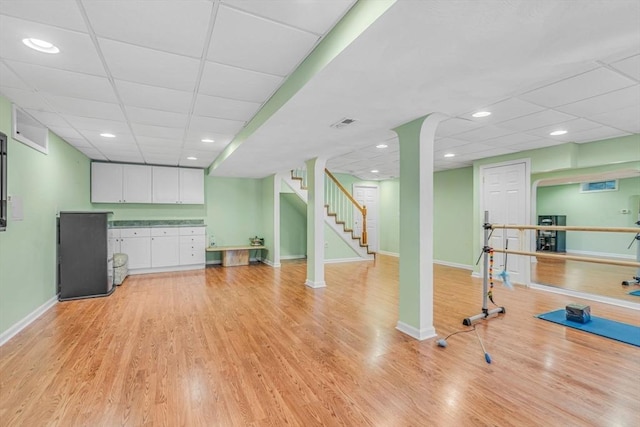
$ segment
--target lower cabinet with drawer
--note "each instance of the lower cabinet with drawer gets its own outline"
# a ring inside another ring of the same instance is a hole
[[[126,253],[128,257],[128,268],[130,274],[138,274],[198,269],[205,267],[206,257],[206,227],[138,227],[136,228],[115,228],[109,230],[109,257],[116,253]]]

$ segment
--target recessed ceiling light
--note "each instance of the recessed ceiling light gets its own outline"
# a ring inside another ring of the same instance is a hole
[[[188,158],[187,156],[187,160],[197,160],[197,158],[193,156],[189,156]]]
[[[380,171],[376,169],[374,169],[369,172],[373,173],[377,173]]]
[[[116,136],[116,135],[109,133],[101,133],[100,136],[107,138],[115,138]]]
[[[214,139],[206,138],[205,138],[201,140],[201,142],[206,143],[211,143],[215,142]]]
[[[548,135],[554,136],[558,136],[566,134],[568,132],[565,130],[557,130],[552,132]]]
[[[21,41],[28,47],[41,52],[46,53],[55,54],[60,52],[59,48],[49,42],[33,38],[26,38]]]
[[[455,157],[455,154],[453,153],[448,153],[444,154],[445,159],[446,158],[450,158]]]
[[[476,118],[479,118],[486,117],[492,114],[491,112],[485,111],[478,111],[480,112],[473,113],[472,116]]]
[[[387,148],[389,146],[386,144],[380,144],[376,145],[376,148],[383,149],[383,148]]]

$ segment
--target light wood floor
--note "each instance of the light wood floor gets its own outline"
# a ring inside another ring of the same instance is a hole
[[[640,304],[640,296],[629,295],[631,291],[640,290],[640,286],[632,285],[624,286],[620,283],[625,280],[630,280],[637,275],[637,269],[630,267],[625,267],[576,261],[539,258],[537,263],[532,263],[531,278],[533,282],[570,290],[632,302]]]
[[[475,333],[457,334],[449,339],[447,349],[436,346],[435,340],[417,341],[395,330],[398,300],[398,259],[379,255],[377,262],[326,265],[327,288],[314,290],[304,286],[305,263],[290,262],[277,269],[261,265],[129,277],[111,297],[66,302],[58,304],[0,349],[0,425],[5,426],[315,426],[639,426],[640,418],[640,348],[533,318],[535,314],[563,307],[571,301],[565,296],[519,287],[511,291],[496,285],[495,301],[507,309],[505,316],[480,323],[477,328],[494,363],[487,365]],[[435,265],[434,322],[440,337],[461,329],[461,319],[481,311],[481,282],[464,270]],[[639,325],[639,311],[589,302],[595,315]]]

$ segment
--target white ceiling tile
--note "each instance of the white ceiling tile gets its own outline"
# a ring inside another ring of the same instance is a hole
[[[29,85],[38,90],[44,92],[78,98],[83,98],[105,102],[117,102],[112,86],[107,78],[34,65],[11,61],[7,61],[8,65]]]
[[[543,148],[551,146],[558,145],[558,141],[552,139],[542,138],[544,139],[539,139],[532,141],[514,144],[509,147],[517,151],[522,151]]]
[[[218,12],[207,57],[209,60],[252,70],[283,76],[290,74],[297,65],[304,59],[314,46],[318,39],[316,35],[286,26],[221,5]]]
[[[539,88],[520,95],[522,99],[551,108],[557,106],[571,103],[626,87],[631,86],[636,82],[604,67],[601,67],[594,70],[565,79],[550,85]]]
[[[186,126],[187,118],[187,114],[176,113],[144,108],[134,107],[126,107],[128,117],[131,122],[135,123],[159,126],[165,126],[175,128],[183,128]]]
[[[86,32],[87,30],[84,20],[75,0],[0,0],[0,13],[50,25],[63,28]]]
[[[117,141],[102,141],[97,140],[93,141],[90,141],[95,148],[100,150],[107,158],[109,153],[124,152],[122,153],[135,152],[140,152],[137,146],[133,140]]]
[[[474,110],[461,116],[463,118],[474,121],[480,124],[494,124],[515,118],[541,111],[545,108],[516,98],[508,98],[508,99],[486,106]],[[479,118],[472,117],[472,114],[479,111],[488,111],[492,113],[490,116]]]
[[[11,70],[7,67],[4,63],[0,62],[0,88],[12,88],[25,90],[29,90],[32,88],[24,82]]]
[[[610,65],[614,68],[640,82],[640,54],[622,60],[611,64]]]
[[[452,138],[443,138],[435,141],[434,148],[436,150],[446,149],[450,149],[456,147],[469,144],[469,141],[460,140]]]
[[[55,110],[62,114],[67,114],[79,116],[105,119],[109,120],[124,121],[124,117],[120,105],[116,103],[108,103],[90,100],[62,96],[50,94],[44,94],[44,97]]]
[[[556,107],[557,110],[574,115],[588,118],[591,116],[626,107],[629,107],[640,103],[640,84],[625,88],[562,106]]]
[[[283,81],[282,77],[239,68],[207,61],[204,68],[199,88],[200,93],[215,96],[252,102],[257,102],[262,103],[271,96]]]
[[[99,151],[94,148],[88,147],[77,147],[79,151],[80,151],[84,154],[91,159],[96,160],[107,160],[107,158]]]
[[[544,138],[556,139],[567,138],[571,138],[571,134],[600,127],[600,124],[581,118],[576,119],[565,122],[557,123],[553,125],[545,126],[525,132],[529,134]],[[559,136],[550,136],[551,131],[562,130],[567,131],[567,134]]]
[[[180,140],[172,139],[168,139],[153,137],[142,136],[138,135],[136,139],[139,145],[140,149],[144,152],[156,153],[159,154],[166,150],[167,152],[174,151],[178,154],[182,148],[182,144]]]
[[[483,141],[484,144],[490,145],[495,147],[508,146],[520,143],[523,143],[536,140],[540,137],[536,136],[523,133],[516,133],[492,139]]]
[[[445,137],[473,130],[482,126],[474,121],[457,118],[452,118],[441,121],[436,130],[436,137]]]
[[[179,55],[159,51],[101,38],[99,42],[108,67],[114,78],[134,82],[186,91],[194,91],[199,66],[199,60]]]
[[[553,110],[545,110],[500,123],[499,126],[516,131],[525,131],[568,121],[574,119],[575,117],[571,115]]]
[[[98,118],[84,117],[67,114],[60,115],[75,128],[80,131],[90,131],[95,134],[104,133],[120,134],[129,134],[130,132],[127,124],[121,121],[107,120]]]
[[[570,142],[583,143],[601,140],[629,135],[631,133],[604,126],[600,126],[596,128],[577,132],[561,136],[555,138],[565,141]]]
[[[169,127],[148,125],[140,124],[132,124],[133,132],[138,136],[154,137],[168,139],[173,139],[181,141],[184,135],[184,128],[173,128]]]
[[[114,162],[137,163],[143,163],[144,159],[140,153],[134,152],[114,152],[112,153],[104,153],[108,160]]]
[[[233,139],[234,135],[232,134],[225,134],[213,133],[209,131],[205,130],[200,130],[191,128],[187,133],[185,141],[185,145],[198,146],[202,145],[204,146],[225,147]],[[215,141],[212,143],[203,143],[201,139],[212,139]]]
[[[308,31],[318,34],[322,34],[330,30],[355,2],[352,0],[334,0],[330,1],[322,0],[307,0],[303,2],[296,2],[288,0],[271,0],[267,2],[263,0],[224,0],[223,3],[231,6],[275,21],[280,22]]]
[[[211,17],[213,2],[204,0],[174,1],[122,0],[111,0],[107,1],[85,1],[84,5],[93,29],[98,36],[159,50],[200,58],[203,53],[205,38]]]
[[[0,88],[0,92],[6,96],[10,100],[17,105],[24,109],[33,109],[38,110],[46,108],[50,111],[51,107],[39,93],[30,90],[26,90],[11,88]]]
[[[106,75],[101,61],[96,52],[94,44],[88,34],[67,30],[29,21],[0,15],[0,45],[2,45],[2,57],[13,60],[54,68],[103,76]],[[23,38],[34,38],[47,41],[57,46],[61,51],[56,54],[46,54],[29,48],[22,43]]]
[[[474,130],[456,135],[456,139],[459,139],[469,141],[482,141],[507,135],[515,133],[512,130],[506,129],[491,125],[487,125]]]
[[[64,126],[50,126],[49,129],[60,137],[66,140],[71,139],[83,139],[82,135],[78,131],[73,128]]]
[[[235,134],[243,128],[245,122],[232,120],[207,117],[197,116],[193,115],[191,119],[189,130],[194,132],[201,131],[208,131],[221,134]]]
[[[116,80],[115,83],[121,98],[125,106],[131,106],[161,110],[188,114],[193,96],[193,92],[182,91],[147,85],[119,80]]]
[[[211,117],[243,121],[249,121],[258,110],[262,104],[242,101],[225,98],[208,96],[200,94],[197,97],[193,113],[197,115]]]
[[[83,138],[72,138],[60,137],[64,140],[71,145],[79,149],[82,148],[94,148],[90,143]]]
[[[619,110],[615,110],[600,114],[590,117],[596,122],[628,132],[633,133],[640,133],[640,104],[638,104]]]

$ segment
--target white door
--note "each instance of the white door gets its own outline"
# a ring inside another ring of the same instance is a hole
[[[150,237],[121,237],[121,252],[128,254],[128,268],[130,269],[151,268],[151,244]]]
[[[379,205],[378,187],[373,186],[353,185],[353,195],[355,199],[361,206],[365,206],[367,210],[366,223],[367,221],[367,234],[369,249],[372,251],[378,251],[378,203]],[[358,210],[356,209],[354,213],[354,229],[357,236],[361,235],[362,227],[362,216]]]
[[[91,165],[91,203],[122,203],[123,176],[122,165],[117,164],[93,162]]]
[[[195,169],[179,168],[180,203],[191,204],[204,204],[204,171],[201,169]]]
[[[152,203],[152,168],[145,165],[122,165],[123,169],[123,180],[122,201],[126,203]]]
[[[529,224],[528,166],[526,162],[515,162],[511,164],[481,167],[482,192],[483,196],[481,210],[489,212],[489,222],[493,224]],[[527,237],[518,230],[494,229],[488,244],[494,248],[504,249],[508,244],[508,249],[519,250],[528,250]],[[528,267],[529,257],[510,255],[507,259],[507,270],[512,283],[528,283]],[[505,262],[504,254],[495,253],[494,260],[494,279],[498,279],[498,274],[504,270]]]
[[[178,168],[153,166],[152,173],[152,199],[153,203],[179,203],[179,191]]]

